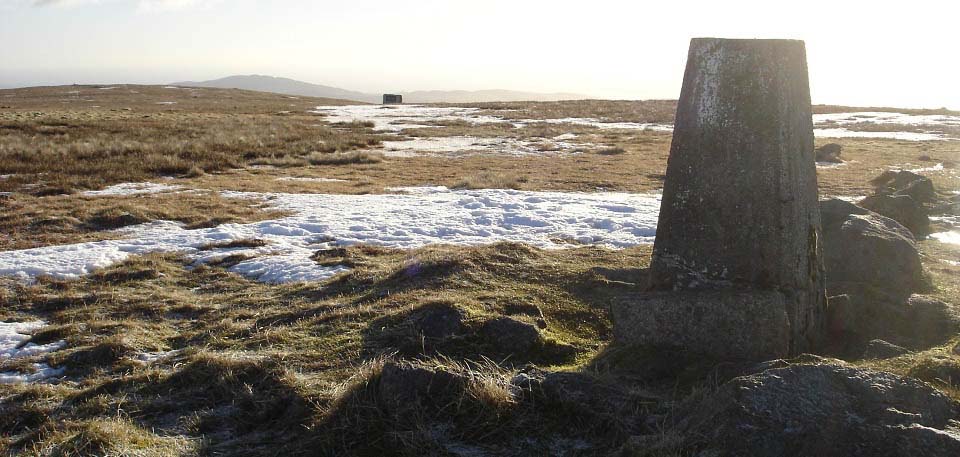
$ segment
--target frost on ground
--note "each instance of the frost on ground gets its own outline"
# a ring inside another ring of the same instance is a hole
[[[36,332],[46,325],[42,320],[33,322],[0,322],[0,362],[28,357],[32,357],[62,349],[66,344],[65,340],[41,345],[26,343],[30,338],[32,333]],[[65,369],[61,368],[53,368],[44,363],[32,363],[33,373],[23,373],[11,371],[5,372],[0,372],[0,384],[4,384],[28,382],[33,382],[61,375]]]
[[[271,207],[293,214],[287,217],[247,224],[226,224],[207,229],[185,230],[177,222],[159,221],[118,230],[121,239],[0,252],[0,275],[13,276],[29,282],[42,274],[62,278],[75,278],[124,260],[129,256],[154,252],[183,252],[199,263],[213,262],[231,256],[247,259],[232,266],[230,270],[258,280],[274,283],[325,280],[347,269],[343,266],[318,266],[310,257],[315,251],[335,245],[366,243],[399,248],[414,248],[436,243],[477,245],[503,241],[521,242],[544,248],[568,247],[571,242],[619,248],[652,242],[655,235],[660,196],[622,193],[586,193],[540,192],[492,189],[452,191],[444,187],[399,188],[400,194],[364,195],[257,193],[223,192],[224,197],[265,199]],[[266,245],[255,247],[216,248],[217,244],[250,239],[264,240]]]
[[[110,186],[101,190],[93,191],[86,191],[81,194],[85,196],[121,196],[134,195],[151,194],[176,191],[182,189],[182,186],[176,185],[170,185],[147,182],[141,183],[124,183]]]

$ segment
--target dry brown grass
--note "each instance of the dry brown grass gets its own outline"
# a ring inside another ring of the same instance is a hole
[[[302,158],[314,152],[344,152],[379,145],[380,135],[374,135],[368,124],[354,123],[336,127],[323,125],[319,117],[306,112],[307,107],[338,102],[324,99],[292,99],[281,95],[229,90],[202,89],[165,89],[152,86],[136,86],[137,94],[132,96],[127,88],[105,90],[82,88],[97,95],[92,102],[78,101],[66,95],[68,87],[0,91],[5,108],[0,109],[0,174],[15,174],[10,179],[0,180],[0,190],[22,190],[22,184],[35,184],[34,193],[70,193],[74,188],[88,189],[119,182],[139,181],[158,176],[199,176],[204,173],[240,167],[252,162],[291,161],[303,162]],[[178,100],[176,105],[159,105],[151,101],[161,97]],[[297,108],[281,116],[274,111],[279,107]],[[161,110],[159,106],[174,107]]]
[[[263,209],[261,203],[248,200],[224,198],[215,193],[197,193],[153,194],[138,196],[112,197],[85,197],[80,195],[45,197],[17,194],[3,202],[4,211],[0,213],[0,250],[24,249],[51,245],[108,239],[115,236],[109,230],[154,220],[170,220],[182,222],[189,228],[210,227],[229,222],[249,222],[282,216],[281,212]]]
[[[482,172],[475,175],[469,176],[456,183],[452,188],[457,189],[520,189],[523,183],[530,181],[526,176],[522,176],[514,173],[492,172]]]
[[[305,159],[312,165],[334,165],[363,164],[378,163],[383,161],[384,157],[382,153],[373,151],[352,151],[348,152],[316,153],[310,155]]]
[[[0,174],[15,174],[12,178],[0,181],[0,189],[12,190],[26,181],[42,185],[41,189],[58,188],[68,191],[74,188],[97,188],[110,183],[139,181],[158,176],[198,176],[204,173],[240,167],[253,161],[302,158],[315,151],[342,152],[376,145],[380,141],[367,130],[343,130],[320,126],[312,116],[228,115],[188,113],[154,114],[149,117],[114,115],[99,119],[85,119],[77,113],[61,112],[23,118],[17,113],[0,113]]]

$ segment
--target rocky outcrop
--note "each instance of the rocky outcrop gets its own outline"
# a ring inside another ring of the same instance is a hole
[[[820,147],[815,150],[815,158],[816,162],[837,163],[842,163],[843,161],[840,157],[842,149],[842,145],[835,143],[829,143]]]
[[[736,378],[721,386],[717,392],[704,401],[687,406],[677,426],[663,437],[682,436],[684,455],[735,456],[951,456],[960,455],[960,432],[957,428],[958,403],[923,382],[887,373],[860,369],[829,359],[808,358],[804,363],[779,362],[767,364],[768,368],[756,374]]]
[[[832,294],[840,294],[846,288],[845,283],[862,284],[885,291],[893,295],[906,296],[923,285],[923,274],[916,240],[910,231],[894,220],[841,200],[831,199],[820,203],[823,225],[824,261],[826,270],[827,290]]]

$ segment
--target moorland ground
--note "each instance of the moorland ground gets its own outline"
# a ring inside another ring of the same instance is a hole
[[[607,307],[612,298],[641,289],[651,246],[615,250],[588,245],[549,251],[511,242],[482,246],[431,246],[410,250],[361,245],[319,255],[315,261],[348,264],[351,270],[323,283],[262,284],[226,270],[232,260],[194,268],[185,257],[167,253],[140,256],[75,280],[40,278],[33,284],[0,277],[0,321],[47,321],[49,325],[31,339],[38,344],[65,339],[67,347],[41,359],[67,370],[59,382],[0,385],[0,446],[13,455],[285,455],[358,453],[438,454],[526,437],[529,452],[546,449],[589,454],[613,450],[640,427],[655,430],[662,424],[632,424],[621,415],[597,414],[578,404],[531,404],[510,393],[509,378],[532,367],[585,373],[602,381],[630,380],[634,387],[623,408],[662,418],[721,382],[723,372],[705,361],[650,353],[626,363],[613,348]],[[494,187],[528,190],[654,192],[661,188],[672,135],[652,130],[601,129],[583,125],[536,123],[521,126],[451,122],[400,131],[400,139],[454,136],[516,138],[541,144],[544,154],[392,157],[381,152],[384,140],[397,139],[364,122],[330,123],[311,108],[349,102],[231,90],[120,85],[0,90],[0,251],[119,237],[109,229],[154,220],[176,220],[192,228],[276,218],[279,213],[254,200],[226,198],[217,191],[380,194],[402,186]],[[847,138],[816,141],[841,143],[846,165],[817,169],[821,196],[863,196],[873,191],[868,180],[891,168],[946,165],[960,156],[958,142]],[[472,374],[469,386],[457,397],[405,415],[387,415],[375,381],[387,362],[401,357]],[[479,104],[482,113],[512,119],[593,118],[620,122],[671,123],[675,104],[669,101],[631,102],[581,101],[576,102]],[[960,248],[928,239],[921,242],[930,295],[950,303],[960,297]],[[515,355],[482,338],[482,327],[503,315],[542,325],[542,338],[529,350]],[[940,345],[886,361],[852,360],[854,364],[920,377],[959,400],[960,391],[948,382],[924,376],[923,366],[960,342],[956,337]],[[457,311],[467,332],[440,345],[417,330],[417,317],[435,309]],[[201,191],[185,194],[120,195],[100,199],[82,194],[114,183],[154,181]],[[949,170],[928,175],[941,191],[960,190],[960,175]],[[551,139],[574,132],[580,153],[551,152]],[[0,372],[32,369],[22,362],[0,362]],[[864,111],[845,107],[815,107],[817,112]],[[279,180],[288,177],[325,180]]]

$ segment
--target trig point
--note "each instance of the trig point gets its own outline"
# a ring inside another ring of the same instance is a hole
[[[743,40],[698,38],[691,41],[668,165],[651,268],[650,291],[615,304],[613,311],[615,339],[618,343],[678,347],[726,358],[756,360],[788,356],[818,347],[823,331],[826,305],[808,76],[804,42],[791,40]]]

